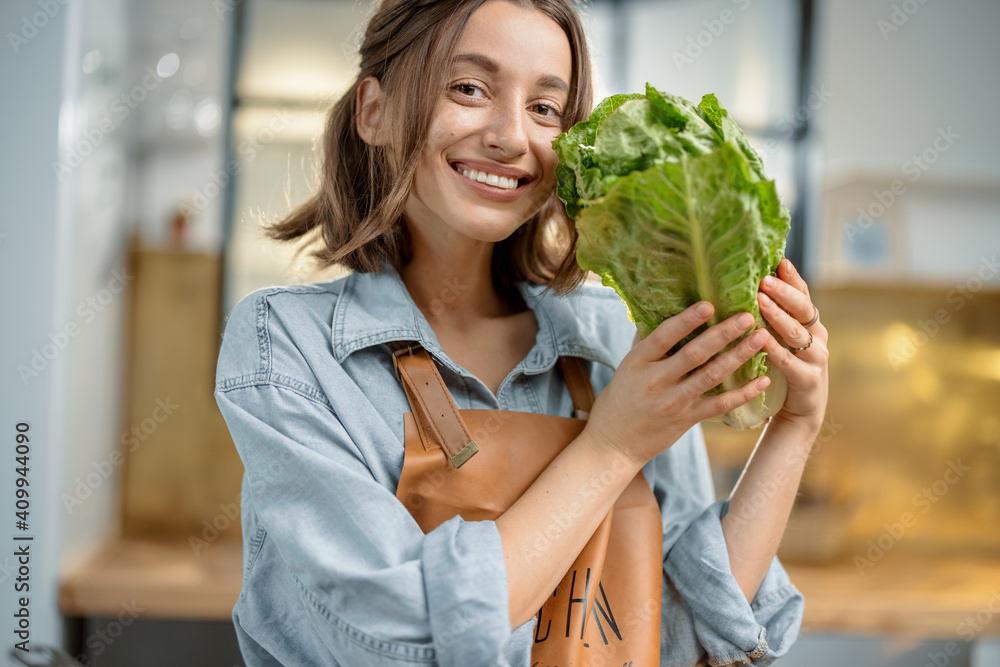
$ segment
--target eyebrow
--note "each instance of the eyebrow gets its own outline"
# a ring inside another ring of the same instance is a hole
[[[496,74],[500,68],[497,62],[485,55],[472,53],[465,53],[455,56],[452,61],[452,64],[469,63],[491,74]],[[570,86],[562,79],[556,75],[546,74],[540,77],[537,83],[540,87],[552,89],[565,92],[568,92]]]

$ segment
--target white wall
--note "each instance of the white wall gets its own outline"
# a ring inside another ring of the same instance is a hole
[[[62,509],[58,504],[67,439],[66,409],[69,350],[74,341],[49,349],[51,359],[38,362],[39,374],[22,380],[16,367],[31,364],[32,350],[42,352],[68,321],[71,296],[73,216],[69,206],[72,182],[58,183],[51,166],[66,135],[72,110],[62,105],[78,84],[78,77],[66,75],[65,64],[79,46],[81,6],[51,3],[48,15],[34,2],[19,0],[0,3],[0,34],[4,35],[0,60],[0,90],[5,91],[0,115],[3,149],[0,171],[0,276],[2,282],[0,342],[4,360],[0,364],[0,439],[4,473],[0,479],[0,555],[0,615],[4,620],[0,649],[6,654],[15,639],[10,632],[19,596],[29,596],[31,643],[59,644],[62,636],[57,608],[58,564],[61,548]],[[29,531],[17,531],[14,526],[14,453],[15,423],[30,422],[30,502]],[[30,591],[14,593],[14,577],[18,576],[13,534],[31,535]],[[15,45],[8,35],[12,33],[24,39]]]
[[[62,570],[84,560],[103,539],[118,532],[119,498],[116,487],[120,471],[109,463],[110,452],[118,447],[120,426],[121,364],[124,341],[123,328],[127,295],[115,274],[125,266],[126,220],[126,193],[133,187],[127,147],[135,117],[126,117],[110,132],[100,136],[93,151],[82,159],[65,180],[75,185],[68,195],[74,231],[69,313],[81,329],[67,350],[69,363],[67,379],[65,469],[60,492],[51,496],[63,518]],[[82,2],[81,37],[75,53],[69,54],[68,70],[81,81],[66,101],[69,145],[79,149],[104,119],[120,120],[110,107],[120,94],[121,78],[128,61],[126,0],[88,0]],[[82,57],[96,49],[101,53],[101,67],[93,74],[83,74]],[[67,162],[67,147],[60,150],[60,162]]]
[[[1000,126],[993,111],[1000,106],[1000,80],[995,71],[1000,62],[1000,42],[996,34],[1000,24],[1000,4],[992,0],[922,0],[825,0],[820,3],[820,42],[818,80],[835,92],[822,113],[823,144],[830,177],[835,178],[858,171],[900,173],[904,162],[932,142],[938,127],[952,126],[962,137],[935,166],[933,174],[942,178],[968,178],[1000,183]],[[916,5],[920,8],[897,30],[882,34],[878,21],[892,25],[893,6]]]
[[[0,162],[0,277],[3,281],[0,380],[0,439],[4,473],[12,469],[15,423],[25,421],[32,425],[30,534],[34,534],[30,597],[32,643],[62,644],[57,592],[61,573],[86,558],[101,541],[118,533],[120,468],[110,463],[110,454],[120,447],[122,362],[126,300],[125,246],[131,222],[141,218],[152,228],[164,229],[175,193],[199,182],[221,158],[220,137],[201,159],[163,167],[148,143],[137,142],[144,118],[162,119],[163,100],[153,97],[123,117],[112,104],[142,79],[144,67],[134,67],[133,27],[137,5],[126,0],[20,1],[0,4],[0,34],[5,36],[0,57],[0,89],[10,92],[0,110],[3,156]],[[5,517],[0,535],[0,615],[10,620],[17,609],[11,576],[17,576],[12,546],[14,491],[12,475],[0,477],[0,509]],[[85,53],[100,52],[100,67],[90,73],[84,70]],[[34,350],[52,359],[36,358],[37,373],[22,377],[17,368],[30,369]],[[0,649],[5,655],[12,640],[6,624]],[[207,27],[222,34],[224,23],[216,20]],[[25,42],[12,44],[8,34],[24,35]],[[102,122],[113,121],[113,128],[96,134]],[[223,51],[225,39],[205,40]],[[53,164],[68,165],[58,177]],[[168,94],[168,85],[157,85],[157,93]],[[156,179],[181,172],[184,178]]]
[[[985,259],[1000,253],[1000,129],[995,110],[1000,108],[1000,80],[995,71],[1000,61],[1000,43],[995,34],[1000,25],[1000,4],[992,0],[952,0],[946,3],[927,0],[826,0],[819,3],[818,81],[833,93],[818,115],[826,201],[834,207],[851,183],[855,192],[845,209],[869,208],[897,180],[903,194],[892,197],[885,213],[899,256],[894,269],[884,272],[883,279],[951,286],[975,276]],[[841,262],[836,247],[847,248],[840,228],[846,220],[829,212],[823,216],[826,234],[817,236],[813,251],[820,260],[822,274],[832,282],[849,282],[857,278],[849,262]],[[926,170],[913,160],[927,152]],[[1000,271],[987,282],[1000,286]],[[950,129],[953,136],[948,142],[941,137]]]

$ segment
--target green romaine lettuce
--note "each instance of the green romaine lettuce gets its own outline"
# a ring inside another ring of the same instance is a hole
[[[702,299],[713,303],[716,311],[706,327],[742,311],[753,313],[757,328],[765,326],[756,299],[760,278],[775,271],[782,258],[790,220],[788,210],[780,203],[773,181],[767,179],[760,158],[749,145],[741,128],[731,119],[712,94],[705,95],[698,107],[683,98],[660,92],[647,84],[645,95],[617,95],[604,100],[587,119],[559,136],[553,144],[559,158],[556,170],[559,194],[579,233],[577,256],[579,265],[600,275],[604,284],[616,289],[643,338],[663,321]],[[757,427],[782,406],[787,388],[783,377],[760,351],[710,394],[736,388],[767,373],[773,382],[761,396],[721,418],[725,423],[740,429]],[[703,326],[677,346],[701,333]]]

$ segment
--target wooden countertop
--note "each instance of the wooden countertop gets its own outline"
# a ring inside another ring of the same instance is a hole
[[[822,565],[784,564],[794,584],[807,598],[803,628],[811,632],[966,639],[1000,635],[1000,607],[1000,561],[970,558],[913,559],[900,556],[880,562],[860,575],[851,560]],[[229,621],[241,586],[241,543],[230,541],[213,542],[196,555],[188,543],[117,540],[107,543],[96,555],[67,574],[60,588],[60,608],[67,616],[116,617],[133,599],[146,619],[188,619]]]
[[[805,597],[804,628],[812,632],[830,632],[919,638],[968,639],[1000,635],[1000,623],[990,622],[1000,618],[1000,560],[980,558],[913,558],[900,555],[894,560],[885,559],[860,574],[852,561],[846,560],[824,565],[784,564],[792,581]]]
[[[60,609],[67,616],[92,617],[115,617],[122,612],[123,604],[135,604],[144,619],[187,619],[228,621],[240,591],[242,576],[242,543],[230,540],[221,540],[207,545],[196,554],[188,542],[165,542],[130,540],[115,540],[107,543],[89,560],[70,570],[63,578],[59,591]]]

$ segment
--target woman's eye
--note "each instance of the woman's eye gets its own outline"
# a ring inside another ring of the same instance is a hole
[[[539,103],[533,106],[535,112],[545,116],[557,117],[561,117],[560,113],[555,107],[548,105]]]
[[[460,94],[471,97],[481,96],[483,95],[482,91],[479,87],[469,83],[457,83],[452,86],[452,89]]]

